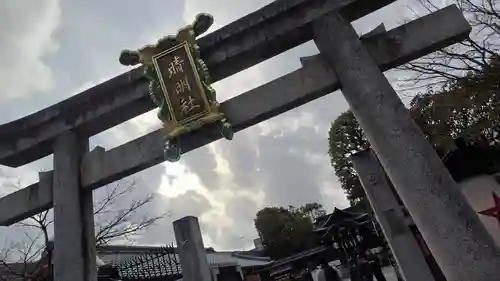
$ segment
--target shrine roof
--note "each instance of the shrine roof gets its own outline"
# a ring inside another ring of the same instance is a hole
[[[274,261],[274,262],[267,267],[262,270],[267,270],[271,271],[278,270],[282,267],[298,262],[303,262],[308,259],[313,258],[317,256],[321,256],[326,252],[331,251],[335,251],[332,247],[326,246],[319,246],[287,257],[279,260]]]
[[[351,223],[360,222],[366,219],[368,213],[364,212],[360,212],[356,213],[352,212],[347,209],[342,210],[337,208],[335,208],[333,212],[322,217],[317,219],[315,224],[318,229],[325,228],[334,225],[341,225],[344,223]]]

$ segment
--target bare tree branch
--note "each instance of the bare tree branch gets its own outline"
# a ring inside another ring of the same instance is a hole
[[[153,224],[167,215],[167,213],[156,216],[148,216],[146,215],[139,219],[133,219],[134,215],[142,208],[153,201],[154,197],[151,195],[148,196],[139,200],[134,200],[127,208],[123,209],[111,210],[106,206],[101,210],[105,210],[107,214],[113,213],[112,218],[101,223],[95,226],[99,229],[96,232],[96,244],[101,245],[106,244],[115,239],[120,238],[128,239],[129,235],[136,234],[140,231],[145,229]],[[119,194],[118,192],[113,194]],[[112,202],[113,200],[108,201]]]
[[[399,82],[403,82],[403,91],[411,91],[429,86],[434,87],[439,85],[443,86],[456,81],[468,73],[481,73],[488,65],[491,57],[498,55],[500,48],[500,23],[499,0],[456,0],[455,2],[467,18],[473,29],[471,36],[468,40],[443,49],[439,51],[397,68],[412,74],[401,78]],[[439,9],[434,0],[415,0],[415,3],[428,12],[432,12]]]
[[[103,245],[117,239],[129,239],[129,237],[136,235],[166,216],[168,213],[157,215],[149,215],[146,211],[141,215],[142,212],[147,205],[153,202],[154,198],[153,194],[148,194],[138,199],[131,199],[126,197],[137,188],[137,182],[120,181],[105,188],[105,196],[94,203],[94,213],[96,225],[96,246]],[[17,223],[15,227],[22,229],[24,234],[23,239],[24,243],[19,242],[11,245],[4,250],[0,252],[0,267],[3,267],[1,272],[6,272],[12,276],[15,276],[21,280],[32,280],[39,272],[30,272],[35,264],[36,268],[47,270],[47,265],[52,264],[52,252],[50,232],[53,222],[52,217],[49,211],[44,211],[22,222]],[[12,267],[13,263],[8,263],[9,256],[19,256],[15,263],[23,265],[21,269]],[[0,273],[0,281],[6,280]]]
[[[134,181],[130,182],[123,181],[110,188],[107,191],[107,196],[101,200],[96,204],[94,212],[96,216],[96,243],[98,246],[109,243],[111,241],[120,238],[128,239],[131,235],[135,235],[144,230],[166,216],[168,213],[153,216],[146,214],[138,218],[137,216],[140,210],[144,209],[145,206],[153,202],[155,197],[151,194],[146,195],[142,198],[132,201],[124,208],[117,207],[117,202],[120,202],[123,197],[137,187],[137,182]]]

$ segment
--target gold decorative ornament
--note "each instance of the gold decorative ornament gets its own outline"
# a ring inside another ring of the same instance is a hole
[[[159,108],[158,117],[162,122],[166,137],[165,152],[166,159],[171,162],[178,161],[182,153],[179,138],[182,134],[198,129],[204,125],[217,122],[223,137],[229,140],[233,137],[232,127],[220,110],[220,106],[216,99],[216,92],[211,86],[211,81],[208,69],[200,54],[199,47],[196,41],[196,37],[207,31],[214,21],[211,15],[202,13],[197,15],[194,23],[179,30],[176,36],[167,36],[159,40],[156,45],[148,45],[136,51],[124,50],[120,56],[120,63],[124,65],[135,65],[141,63],[144,67],[144,75],[150,80],[149,87],[149,93],[152,100]]]

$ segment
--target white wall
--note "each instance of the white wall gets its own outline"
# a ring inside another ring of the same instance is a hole
[[[500,246],[500,226],[498,221],[496,218],[479,214],[477,212],[483,211],[490,208],[494,207],[493,191],[500,197],[500,185],[495,180],[495,176],[489,175],[483,175],[468,179],[459,183],[462,192],[467,199],[469,203],[475,211],[481,221],[492,236],[499,248]]]

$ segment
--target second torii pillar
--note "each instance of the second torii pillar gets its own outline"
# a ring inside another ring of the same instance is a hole
[[[366,196],[371,206],[394,255],[398,265],[406,281],[420,281],[422,280],[431,281],[435,280],[422,252],[419,247],[408,226],[405,224],[403,211],[390,187],[390,183],[373,150],[369,149],[352,155],[351,160],[365,191]]]
[[[382,72],[365,49],[352,25],[336,12],[332,12],[313,23],[314,40],[318,48],[339,79],[342,91],[355,116],[401,198],[411,215],[448,281],[497,281],[500,274],[500,251],[462,195],[431,145],[426,141],[422,133]],[[394,42],[394,48],[406,42]]]

